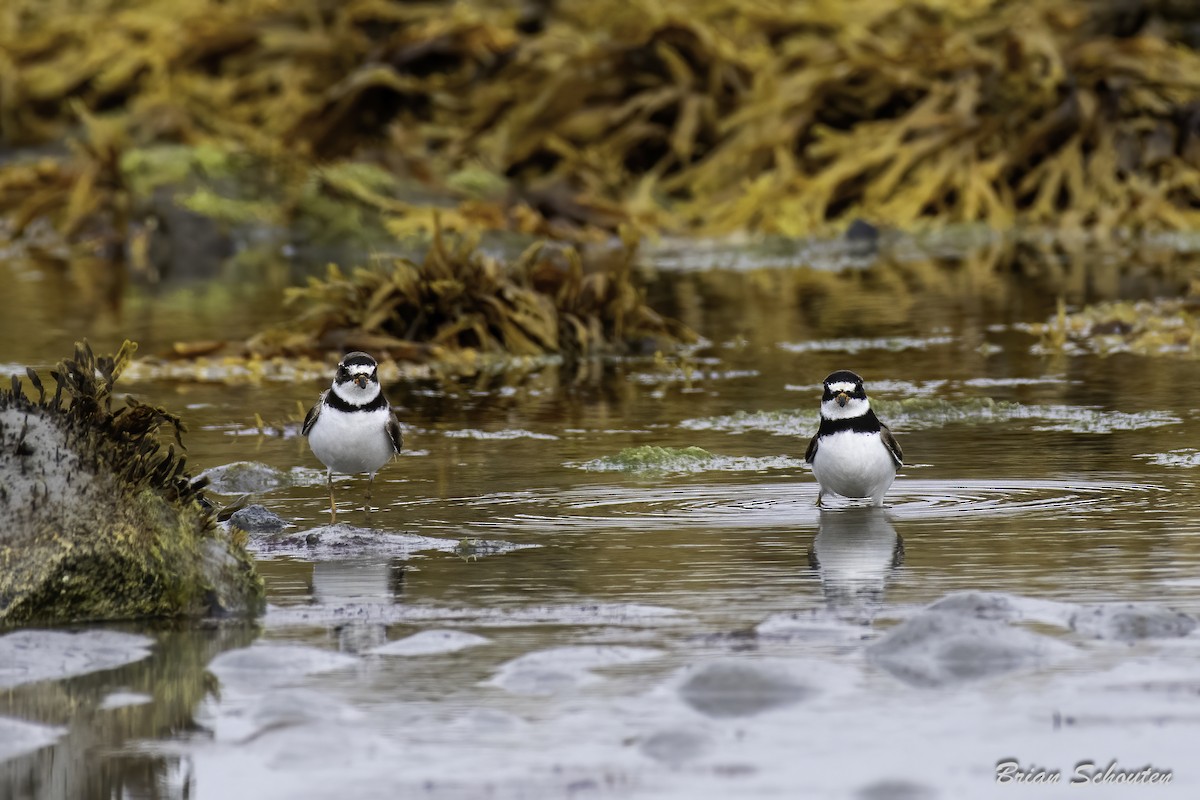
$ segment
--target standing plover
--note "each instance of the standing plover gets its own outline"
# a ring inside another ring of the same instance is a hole
[[[379,383],[375,358],[365,353],[356,351],[346,354],[339,363],[331,388],[323,392],[319,400],[307,413],[302,429],[314,454],[327,468],[330,496],[331,521],[337,521],[332,479],[332,473],[353,474],[369,473],[369,480],[366,495],[368,506],[371,496],[371,487],[376,472],[401,451],[402,432]]]
[[[850,498],[870,498],[875,506],[882,505],[884,495],[895,479],[896,473],[903,463],[902,450],[888,427],[882,423],[871,409],[861,378],[853,372],[842,370],[830,374],[825,380],[820,412],[821,420],[817,434],[810,440],[805,457],[819,483],[818,506],[827,492]]]

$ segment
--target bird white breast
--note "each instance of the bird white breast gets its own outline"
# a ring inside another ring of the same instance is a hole
[[[812,465],[814,476],[824,489],[849,498],[873,498],[878,504],[895,479],[897,468],[888,449],[884,444],[878,432],[864,433],[846,430],[838,432],[821,438]]]
[[[374,474],[394,456],[394,449],[386,428],[391,412],[387,407],[371,411],[344,412],[325,405],[309,434],[310,447],[319,460],[335,472],[347,474],[367,473]]]

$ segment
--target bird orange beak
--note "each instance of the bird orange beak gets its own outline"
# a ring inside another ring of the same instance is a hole
[[[845,392],[840,392],[835,399],[839,407],[845,407],[849,399],[849,395]]]
[[[354,378],[354,383],[360,388],[366,388],[368,381],[368,376],[364,375],[359,375]]]

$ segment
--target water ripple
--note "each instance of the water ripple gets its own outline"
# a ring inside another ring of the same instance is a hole
[[[735,486],[717,484],[653,487],[595,486],[545,494],[537,504],[539,513],[494,514],[486,525],[556,529],[616,527],[642,529],[688,528],[692,527],[753,528],[817,522],[820,511],[815,505],[816,484],[810,482],[754,484]],[[898,519],[911,519],[1026,514],[1073,515],[1141,502],[1147,494],[1165,491],[1152,485],[1113,481],[1041,480],[913,480],[899,479],[888,494],[888,513]],[[477,499],[476,504],[500,508],[511,503],[511,496]]]

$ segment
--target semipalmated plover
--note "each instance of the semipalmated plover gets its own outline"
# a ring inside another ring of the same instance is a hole
[[[850,498],[870,498],[874,506],[882,505],[883,498],[903,463],[902,450],[888,427],[881,422],[872,410],[861,378],[853,372],[842,370],[830,374],[824,381],[818,433],[810,440],[805,457],[819,483],[818,506],[827,492]]]
[[[369,504],[373,480],[377,471],[401,451],[402,432],[379,383],[376,360],[366,353],[356,351],[346,354],[339,363],[331,388],[323,392],[319,400],[307,413],[302,429],[314,454],[326,466],[330,492],[331,521],[336,521],[336,508],[331,474],[369,474],[366,498]]]

